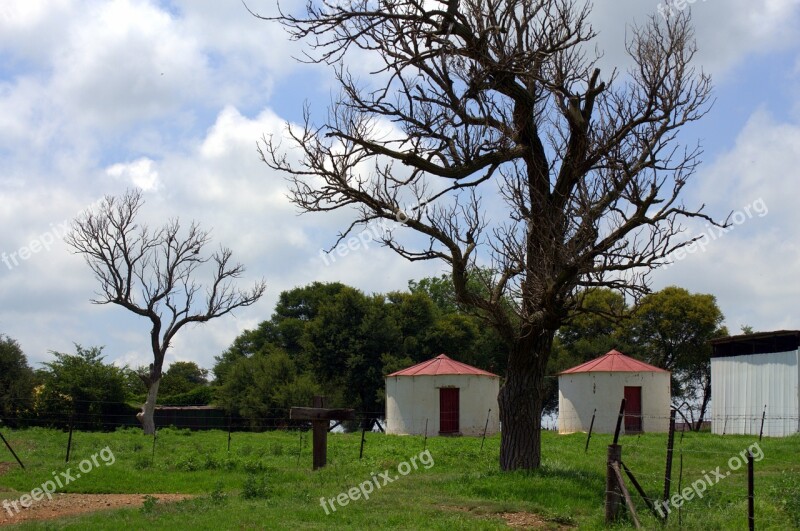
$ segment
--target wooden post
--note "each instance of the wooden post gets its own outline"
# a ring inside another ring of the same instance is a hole
[[[675,424],[675,410],[672,408],[670,415],[667,452],[666,461],[664,487],[663,496],[662,500],[669,500],[671,488],[671,476],[673,456]]]
[[[629,493],[624,484],[619,468],[619,462],[612,462],[611,465],[613,471],[619,488],[624,498],[627,507],[635,524],[636,529],[641,529],[635,509]]]
[[[608,445],[607,456],[606,486],[605,501],[605,520],[608,525],[616,521],[618,512],[620,507],[620,490],[618,481],[614,472],[613,464],[621,461],[621,446],[616,444]]]
[[[762,415],[760,431],[759,436],[759,441],[761,441],[762,440],[764,423],[765,422],[765,418],[767,406],[765,403],[764,409]]]
[[[424,450],[426,449],[427,445],[427,433],[428,423],[428,419],[426,418],[425,428],[424,437]]]
[[[325,466],[327,461],[327,436],[330,420],[355,420],[355,413],[353,409],[324,409],[324,397],[320,396],[315,396],[313,401],[314,407],[310,408],[304,407],[292,407],[290,410],[290,419],[297,420],[308,420],[312,421],[313,468],[315,470]]]
[[[750,531],[754,531],[754,470],[753,457],[751,451],[748,450],[747,458],[748,476],[748,525]]]
[[[596,407],[593,412],[593,415],[590,423],[590,427],[587,436],[587,438],[585,446],[585,453],[589,452],[588,451],[589,442],[591,437],[593,428],[593,424],[595,420],[596,411]]]

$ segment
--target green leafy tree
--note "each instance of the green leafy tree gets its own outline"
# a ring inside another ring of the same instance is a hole
[[[114,425],[118,419],[113,418],[125,409],[126,391],[126,369],[103,363],[102,347],[85,348],[76,344],[76,354],[53,352],[54,361],[43,363],[45,369],[40,373],[43,384],[38,393],[36,404],[37,414],[46,421],[60,423],[72,417],[76,425],[84,429],[104,427],[104,421]]]
[[[208,370],[200,367],[194,362],[178,361],[172,363],[168,369],[164,374],[161,386],[161,392],[167,395],[173,395],[187,393],[199,387],[207,386],[208,382],[207,378],[208,374]]]
[[[231,364],[225,383],[219,388],[219,403],[229,414],[236,415],[249,419],[251,427],[257,428],[279,426],[285,423],[290,407],[311,403],[313,396],[320,393],[320,389],[309,374],[301,374],[288,354],[278,348],[268,347],[260,350],[250,357],[242,357]]]
[[[709,340],[728,335],[727,329],[722,324],[724,317],[713,294],[693,294],[683,288],[671,286],[645,296],[634,310],[625,332],[631,344],[636,346],[638,357],[652,364],[673,372],[673,396],[675,401],[688,400],[699,405],[695,408],[698,428],[702,422],[711,398],[710,349]]]
[[[229,367],[239,359],[250,357],[267,346],[277,347],[285,351],[298,365],[299,370],[303,371],[308,368],[308,361],[302,342],[306,326],[318,314],[321,304],[345,289],[345,285],[337,282],[331,283],[315,282],[306,286],[294,288],[281,293],[272,316],[269,320],[261,322],[255,330],[248,330],[239,335],[231,346],[219,356],[215,357],[216,362],[213,371],[217,385],[224,385]]]
[[[313,371],[326,388],[326,393],[338,405],[350,407],[371,413],[380,410],[379,391],[383,386],[383,354],[397,352],[400,336],[398,328],[391,318],[382,296],[368,297],[354,288],[346,288],[321,305],[317,316],[307,324],[304,337],[304,345]]]
[[[213,390],[209,385],[208,378],[208,370],[200,367],[194,362],[177,361],[171,364],[164,374],[160,388],[159,403],[167,405],[185,406],[190,405],[209,405],[213,399]]]
[[[0,333],[0,418],[6,421],[10,419],[18,419],[29,415],[32,410],[33,391],[35,383],[34,372],[27,363],[27,359],[18,343],[13,339]]]

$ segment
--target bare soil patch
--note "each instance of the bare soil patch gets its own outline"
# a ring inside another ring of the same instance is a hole
[[[525,529],[553,529],[562,530],[571,529],[571,527],[548,520],[536,514],[527,512],[509,512],[498,515],[503,518],[509,527]]]
[[[145,494],[55,494],[52,500],[45,499],[31,503],[30,507],[24,508],[19,504],[17,496],[12,498],[9,494],[0,495],[0,526],[15,524],[23,521],[56,519],[66,516],[127,507],[139,507],[143,505]],[[148,494],[163,502],[175,502],[194,497],[192,495],[182,494]],[[15,501],[20,510],[18,513],[11,507],[11,514],[2,505],[3,498],[8,499],[9,505]]]

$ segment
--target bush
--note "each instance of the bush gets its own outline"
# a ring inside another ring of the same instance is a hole
[[[242,498],[247,499],[265,499],[269,497],[269,492],[270,490],[267,481],[267,477],[262,475],[263,476],[258,477],[253,474],[249,474],[245,480],[241,494]]]

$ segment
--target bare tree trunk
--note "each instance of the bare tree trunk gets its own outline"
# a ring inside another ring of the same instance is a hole
[[[550,353],[554,331],[545,331],[535,340],[523,339],[511,347],[506,378],[498,397],[501,426],[501,444],[500,461],[501,469],[505,471],[520,469],[537,469],[541,464],[541,420],[544,391],[544,370],[538,369],[545,366]]]
[[[703,396],[700,409],[697,423],[694,431],[698,431],[699,432],[702,426],[707,408],[711,398],[711,386],[710,377],[704,379],[705,380],[703,388]]]
[[[147,435],[151,435],[155,433],[155,429],[154,412],[156,404],[157,395],[160,382],[160,378],[152,381],[148,386],[147,398],[142,407],[142,409],[136,416],[142,425],[144,433]]]

